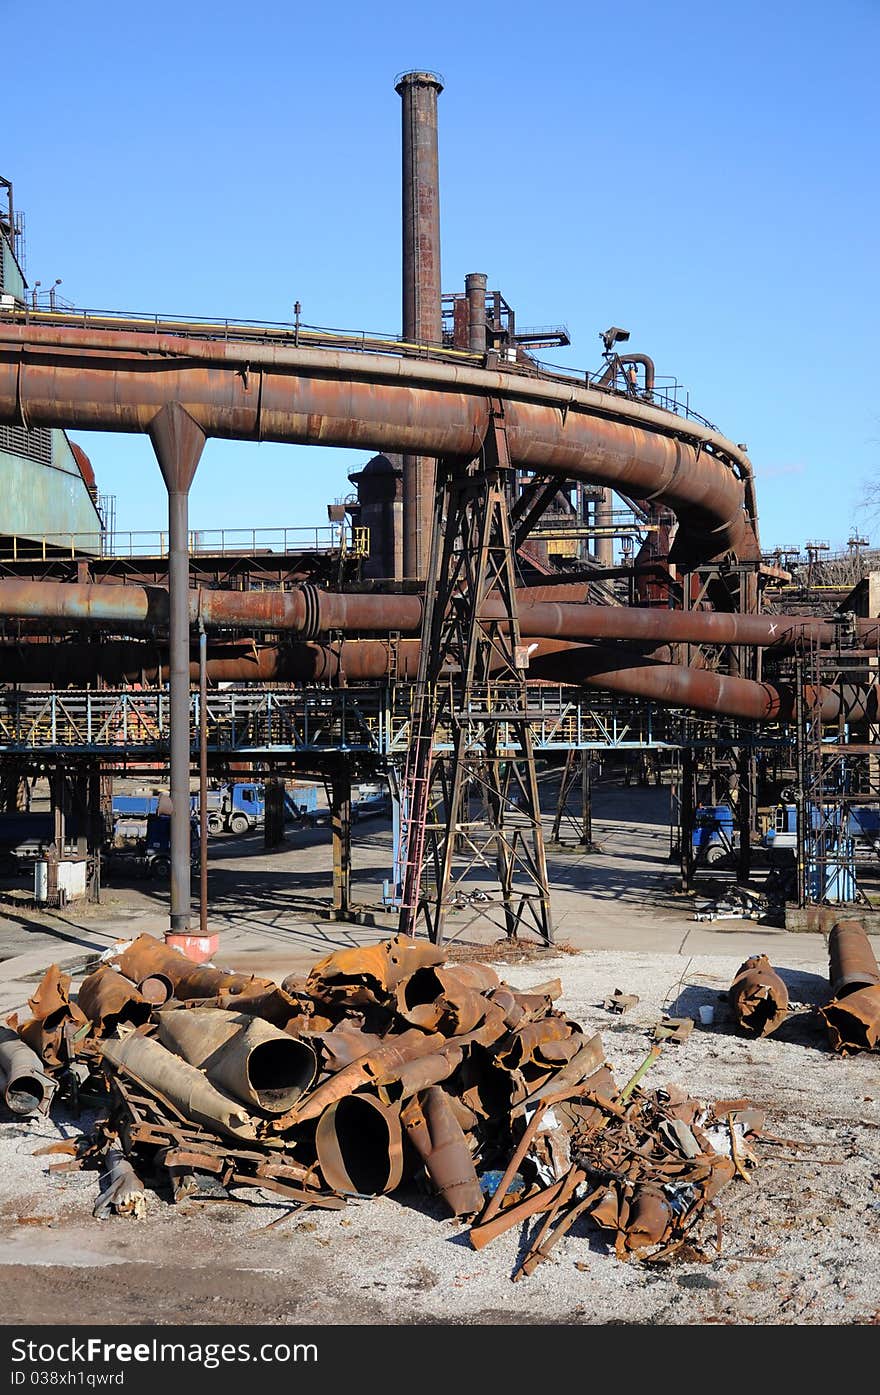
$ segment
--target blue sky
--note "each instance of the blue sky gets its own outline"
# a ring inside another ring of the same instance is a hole
[[[843,546],[853,525],[880,539],[880,525],[859,508],[862,490],[880,465],[880,410],[876,388],[879,0],[708,3],[481,3],[330,5],[153,0],[150,5],[0,1],[7,31],[0,166],[27,218],[27,272],[80,306],[288,321],[299,298],[306,323],[393,332],[400,329],[400,104],[392,84],[398,72],[424,66],[443,73],[446,87],[439,99],[443,286],[457,291],[468,271],[484,271],[515,307],[520,324],[567,322],[574,343],[556,361],[590,369],[600,365],[599,331],[614,322],[631,330],[630,344],[688,387],[691,405],[748,448],[756,470],[763,546],[818,538]],[[211,441],[193,487],[191,517],[196,528],[324,524],[327,502],[350,491],[346,473],[369,457],[360,453]],[[164,524],[164,490],[146,438],[80,434],[103,492],[115,493],[121,528],[158,528]]]

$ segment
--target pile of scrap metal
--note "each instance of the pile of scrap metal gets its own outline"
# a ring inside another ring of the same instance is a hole
[[[672,1084],[651,1092],[640,1090],[639,1081],[662,1050],[656,1044],[629,1083],[619,1092],[607,1067],[577,1089],[545,1097],[532,1115],[497,1187],[470,1231],[471,1244],[478,1250],[512,1227],[542,1213],[545,1217],[513,1275],[514,1281],[532,1273],[581,1216],[588,1216],[608,1237],[618,1258],[664,1263],[688,1242],[697,1243],[702,1223],[714,1217],[719,1248],[721,1217],[715,1202],[722,1189],[737,1175],[751,1181],[747,1166],[757,1162],[746,1140],[759,1133],[765,1116],[745,1099],[718,1102],[709,1108]],[[530,1162],[537,1171],[537,1183],[522,1200],[511,1199],[511,1188],[519,1168]],[[548,1140],[544,1158],[539,1145],[542,1135]],[[558,1166],[558,1155],[564,1153],[564,1167]]]
[[[660,1052],[656,1045],[635,1077],[619,1092],[606,1062],[602,1042],[552,1005],[562,992],[558,979],[523,993],[502,982],[492,968],[478,963],[447,965],[437,947],[400,936],[379,945],[333,952],[304,977],[270,981],[194,963],[150,935],[114,950],[71,999],[69,978],[53,966],[29,1003],[34,1016],[9,1037],[31,1050],[43,1079],[103,1088],[106,1112],[90,1135],[41,1150],[74,1154],[56,1167],[97,1166],[103,1174],[95,1216],[144,1214],[145,1183],[168,1190],[172,1199],[227,1196],[231,1188],[267,1189],[296,1206],[341,1207],[348,1198],[391,1193],[404,1181],[421,1182],[442,1198],[452,1216],[468,1218],[476,1248],[524,1218],[548,1213],[521,1271],[527,1274],[584,1211],[610,1235],[619,1256],[667,1256],[708,1214],[720,1189],[751,1160],[745,1135],[760,1126],[742,1100],[708,1110],[673,1086],[644,1095],[637,1082]]]
[[[80,1091],[101,1086],[110,1103],[106,1117],[65,1166],[98,1165],[105,1171],[104,1211],[118,1181],[130,1211],[140,1175],[168,1184],[174,1200],[240,1186],[273,1190],[294,1203],[336,1207],[347,1197],[390,1193],[404,1180],[422,1176],[444,1200],[453,1215],[474,1215],[484,1203],[476,1164],[506,1153],[519,1112],[544,1091],[575,1090],[604,1066],[603,1043],[552,1006],[562,991],[558,979],[523,994],[503,983],[493,969],[479,964],[447,966],[438,948],[400,936],[380,945],[331,953],[303,979],[291,976],[282,984],[195,963],[152,936],[145,935],[113,952],[71,998],[70,978],[53,965],[29,1004],[33,1016],[17,1028],[16,1042],[30,1044],[32,1071]]]
[[[842,921],[833,927],[829,936],[830,982],[830,1000],[818,1010],[818,1016],[827,1028],[830,1045],[835,1052],[845,1055],[880,1049],[880,969],[863,925],[857,921]],[[765,955],[751,957],[741,965],[727,994],[738,1027],[749,1036],[767,1036],[776,1031],[789,1017],[789,1001],[786,986]]]

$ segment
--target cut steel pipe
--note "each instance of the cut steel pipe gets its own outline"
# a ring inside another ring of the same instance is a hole
[[[318,1068],[315,1052],[307,1042],[291,1036],[257,1017],[213,1008],[172,1009],[159,1013],[159,1038],[162,1044],[205,1073],[212,1084],[249,1106],[274,1115],[286,1112],[314,1082]]]
[[[785,984],[771,966],[767,955],[751,956],[741,965],[730,988],[728,998],[738,1025],[748,1034],[759,1037],[771,1035],[787,1018],[789,999]]]
[[[35,1052],[10,1028],[0,1025],[0,1094],[10,1112],[22,1116],[27,1116],[37,1113],[47,1114],[56,1087],[55,1082],[45,1073],[42,1062]]]
[[[257,1134],[256,1122],[242,1104],[217,1090],[197,1068],[187,1063],[155,1040],[132,1034],[121,1040],[106,1040],[101,1045],[102,1056],[112,1065],[128,1072],[145,1086],[163,1095],[188,1119],[203,1124],[211,1130],[243,1138],[255,1138]]]
[[[453,1216],[475,1215],[482,1207],[484,1200],[466,1136],[454,1113],[449,1097],[438,1084],[429,1087],[422,1096],[410,1100],[401,1116],[408,1136],[421,1157],[429,1178],[452,1212]]]
[[[507,370],[484,369],[423,358],[302,348],[169,334],[2,321],[0,325],[0,424],[146,432],[163,407],[178,402],[206,436],[340,446],[471,459],[478,455],[490,427],[490,399],[502,397],[511,462],[515,467],[610,485],[628,496],[667,505],[679,518],[674,560],[707,560],[732,550],[744,558],[760,555],[753,518],[745,513],[752,476],[748,457],[728,439],[700,423],[612,393]]]
[[[140,1026],[148,1022],[151,1012],[151,1004],[134,983],[104,963],[95,971],[84,979],[77,994],[77,1001],[80,1008],[96,1030],[98,1035],[112,1034],[121,1022],[134,1027]]]
[[[841,999],[835,999],[818,1010],[828,1029],[830,1045],[834,1051],[844,1055],[852,1054],[864,1050],[875,1051],[880,1049],[880,984],[858,989]]]
[[[829,966],[832,998],[840,999],[859,989],[880,984],[880,969],[865,928],[860,921],[851,920],[838,922],[832,929],[829,936]]]
[[[384,1105],[370,1095],[361,1093],[346,1096],[334,1102],[321,1114],[316,1131],[316,1143],[319,1166],[327,1185],[344,1194],[375,1196],[392,1191],[400,1184],[403,1168],[402,1134],[399,1114],[394,1107]]]

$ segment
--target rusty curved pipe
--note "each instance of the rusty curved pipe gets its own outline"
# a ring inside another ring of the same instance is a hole
[[[0,322],[0,424],[144,432],[167,404],[178,403],[206,435],[234,439],[272,440],[470,459],[479,453],[490,427],[490,400],[501,396],[511,459],[516,466],[616,486],[629,496],[666,503],[679,518],[678,557],[696,560],[721,556],[731,550],[746,558],[759,555],[755,527],[747,515],[743,480],[752,476],[746,455],[716,431],[646,404],[571,383],[433,360],[229,341],[146,332]]]

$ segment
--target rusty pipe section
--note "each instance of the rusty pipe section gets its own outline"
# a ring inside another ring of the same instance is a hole
[[[867,933],[860,921],[841,921],[833,927],[829,937],[829,972],[832,999],[818,1011],[825,1024],[832,1049],[839,1054],[848,1055],[864,1050],[880,1050],[880,970]]]
[[[832,997],[839,999],[859,989],[880,984],[880,970],[866,931],[861,922],[851,920],[838,922],[832,929],[829,936],[829,963]]]
[[[634,652],[552,640],[532,641],[529,672],[533,678],[574,686],[579,685],[708,713],[761,721],[791,721],[795,710],[796,690],[656,660]],[[353,639],[336,646],[310,642],[258,647],[249,642],[209,646],[206,673],[210,682],[298,682],[381,681],[395,671],[399,680],[414,680],[418,673],[420,642],[406,639],[395,646],[381,639]],[[84,686],[101,679],[111,685],[133,682],[160,684],[168,677],[167,654],[156,645],[122,641],[97,644],[40,644],[0,646],[3,677],[7,684],[25,683]],[[878,710],[878,689],[847,686],[841,689],[804,687],[810,706],[818,699],[822,721],[833,721],[843,713],[849,720],[873,719]],[[190,665],[191,682],[198,682],[199,664],[194,657]]]
[[[164,1010],[159,1015],[159,1041],[190,1064],[203,1070],[213,1085],[248,1106],[272,1115],[285,1113],[314,1082],[318,1071],[317,1057],[308,1042],[297,1039],[258,1017],[212,1007]]]
[[[837,641],[839,626],[808,615],[758,615],[708,611],[685,611],[535,600],[529,587],[516,592],[522,636],[591,641],[601,639],[786,648],[803,639],[827,646]],[[256,631],[290,631],[312,639],[330,631],[419,633],[424,605],[419,595],[335,593],[305,585],[287,592],[189,590],[189,618],[191,627],[201,622],[208,628],[246,628]],[[0,581],[0,618],[116,625],[120,630],[160,628],[169,623],[168,590],[162,586],[87,584],[11,579]],[[880,643],[880,620],[854,618],[855,631],[865,644]],[[486,605],[482,619],[505,619],[502,605]]]
[[[164,406],[178,403],[207,436],[334,446],[470,459],[478,454],[490,427],[490,399],[501,396],[513,465],[616,487],[629,496],[668,505],[680,520],[676,548],[679,558],[708,559],[732,550],[745,558],[759,555],[754,520],[747,516],[746,484],[752,479],[748,456],[714,430],[647,404],[596,389],[518,373],[411,357],[325,350],[89,328],[0,323],[0,424],[146,432]]]
[[[751,956],[740,967],[731,985],[728,996],[738,1026],[751,1036],[766,1036],[772,1034],[787,1019],[789,1002],[787,988],[782,980],[772,967],[767,955]]]
[[[683,707],[712,714],[764,721],[792,720],[795,712],[796,690],[677,664],[655,662],[646,656],[600,646],[578,645],[546,640],[539,643],[529,662],[531,676],[606,690],[675,707]],[[822,721],[833,721],[843,713],[853,720],[860,720],[877,709],[877,690],[849,686],[839,689],[805,685],[804,692],[809,705],[819,704]]]
[[[0,1026],[0,1097],[12,1114],[27,1116],[39,1113],[47,1114],[56,1086],[55,1082],[46,1074],[40,1057],[10,1028]]]
[[[418,595],[383,595],[324,592],[308,585],[287,592],[188,590],[189,623],[192,628],[201,622],[208,628],[246,628],[256,631],[291,631],[312,638],[331,630],[419,632],[424,604]],[[169,591],[163,586],[83,584],[12,579],[0,581],[0,619],[31,619],[83,624],[114,625],[124,631],[167,627],[169,619]]]

